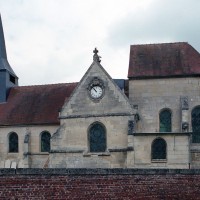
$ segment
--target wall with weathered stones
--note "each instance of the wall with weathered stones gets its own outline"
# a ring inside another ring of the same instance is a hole
[[[147,134],[145,137],[139,137],[134,139],[135,161],[135,167],[155,167],[160,166],[172,168],[187,168],[189,162],[193,168],[200,168],[200,144],[191,144],[191,137],[181,136],[177,137],[175,133],[185,132],[182,129],[182,122],[187,122],[189,126],[186,132],[192,132],[192,123],[191,114],[193,109],[200,104],[200,81],[199,77],[182,77],[180,78],[160,78],[154,79],[132,80],[129,81],[129,98],[134,107],[138,107],[138,111],[140,118],[136,126],[136,131],[138,134],[143,133],[155,133],[155,137],[161,137],[166,140],[168,148],[167,151],[167,163],[158,164],[160,163],[148,165],[150,157],[150,148],[153,136]],[[169,133],[169,137],[159,132],[159,112],[166,108],[170,109],[172,114],[172,132],[173,134]],[[183,104],[182,100],[183,98],[187,99],[188,108],[183,110]],[[188,155],[190,151],[192,155]]]
[[[171,109],[172,113],[172,132],[181,132],[181,102],[180,98],[183,96],[187,96],[188,98],[189,109],[187,113],[183,113],[185,114],[189,124],[189,131],[192,131],[191,122],[191,112],[194,107],[200,104],[200,79],[197,77],[190,77],[186,78],[168,78],[156,79],[134,80],[129,80],[129,98],[131,103],[138,106],[138,111],[140,115],[140,121],[137,128],[137,132],[144,132],[148,133],[155,132],[159,132],[159,114],[162,109],[167,108]]]
[[[189,200],[200,199],[200,170],[168,169],[157,170],[155,169],[90,169],[16,169],[18,170],[10,169],[0,170],[0,199],[39,199],[87,199],[132,199],[149,200],[156,199],[158,200],[165,199],[174,200],[172,199]]]
[[[128,146],[128,120],[131,118],[128,116],[114,116],[110,117],[92,117],[88,118],[68,119],[65,120],[65,125],[59,133],[54,134],[52,141],[52,147],[50,157],[49,167],[53,168],[57,167],[62,168],[96,168],[100,167],[107,168],[126,167],[126,150]],[[90,146],[88,137],[90,125],[95,122],[99,122],[105,126],[106,136],[106,151],[98,153],[96,152],[90,152],[89,146]]]
[[[189,139],[188,135],[178,134],[167,134],[163,133],[159,134],[153,134],[147,133],[142,135],[142,133],[138,133],[134,138],[134,148],[135,154],[134,159],[134,163],[133,167],[136,168],[184,168],[188,169],[190,164],[191,164],[190,155],[188,148],[189,144]],[[161,137],[166,141],[167,147],[167,152],[166,159],[162,160],[152,160],[152,144],[155,139]]]
[[[81,80],[69,100],[65,102],[60,113],[61,127],[52,137],[51,144],[51,152],[49,160],[49,167],[54,168],[95,168],[99,167],[107,168],[126,167],[126,150],[128,147],[128,124],[129,120],[134,120],[134,111],[127,98],[105,71],[99,63],[93,61],[93,63]],[[90,148],[89,136],[91,126],[96,123],[100,123],[104,127],[106,139],[106,150],[100,153],[92,151]],[[103,96],[99,99],[94,100],[89,94],[88,88],[95,80],[101,82],[103,90]]]
[[[12,164],[12,163],[16,162],[17,167],[21,168],[32,167],[36,167],[36,168],[40,167],[44,167],[45,163],[48,158],[48,153],[41,152],[41,133],[44,131],[48,131],[52,136],[54,132],[55,133],[59,126],[57,125],[50,125],[52,126],[44,125],[37,125],[33,126],[19,126],[1,127],[0,142],[0,168],[5,168],[3,167],[10,168]],[[19,151],[15,153],[10,153],[9,150],[9,134],[13,132],[15,132],[18,136],[18,149]],[[25,137],[28,133],[29,135],[29,139],[27,143],[25,143]],[[5,164],[6,160],[10,162],[10,166]],[[26,156],[27,152],[30,155]]]

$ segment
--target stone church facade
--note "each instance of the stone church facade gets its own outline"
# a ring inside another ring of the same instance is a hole
[[[128,75],[128,80],[112,79],[100,63],[100,58],[96,49],[94,50],[93,61],[86,73],[78,83],[70,83],[30,86],[19,86],[17,76],[8,62],[1,19],[0,17],[0,168],[7,168],[200,168],[200,54],[186,42],[139,45],[131,45]]]

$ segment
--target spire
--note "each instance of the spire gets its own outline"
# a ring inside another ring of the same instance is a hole
[[[100,58],[102,58],[98,55],[98,51],[96,47],[93,51],[94,55],[93,56],[93,61],[99,62],[100,63],[101,62]]]
[[[0,15],[0,58],[8,59],[7,58],[6,49],[5,44],[4,35],[2,23],[1,17],[1,13]]]
[[[17,77],[13,70],[8,62],[7,57],[5,42],[3,28],[1,17],[1,13],[0,15],[0,71],[2,70],[6,70],[10,73],[17,78]]]
[[[1,13],[0,15],[0,103],[5,103],[7,100],[9,94],[10,88],[11,88],[18,85],[18,78],[11,67],[7,59],[7,57],[5,43],[3,28],[1,17]]]

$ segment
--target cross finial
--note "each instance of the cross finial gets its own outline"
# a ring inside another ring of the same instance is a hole
[[[97,54],[98,52],[97,48],[96,47],[93,51],[94,54]]]
[[[98,55],[98,51],[96,47],[93,51],[94,55],[93,56],[93,60],[100,63],[101,62],[100,58],[102,58]]]

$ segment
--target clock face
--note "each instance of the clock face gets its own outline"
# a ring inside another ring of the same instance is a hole
[[[99,86],[93,86],[90,91],[90,94],[92,98],[97,99],[101,97],[102,97],[103,93],[103,89]]]

